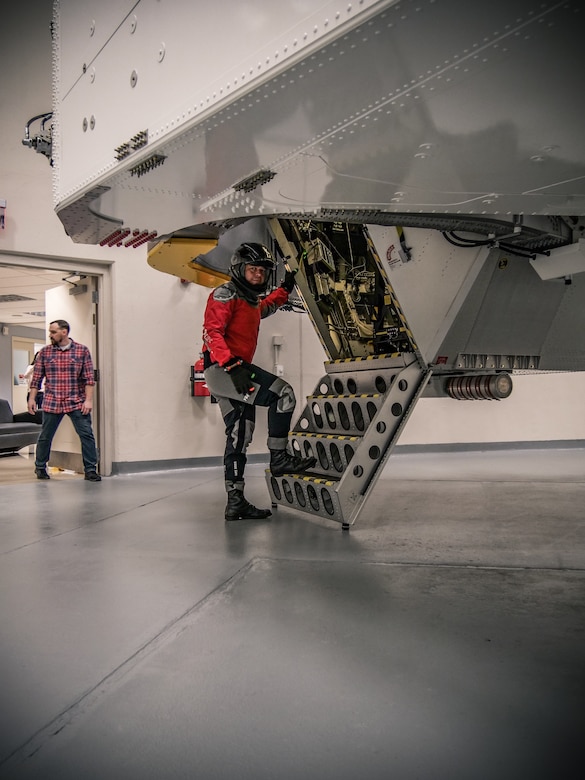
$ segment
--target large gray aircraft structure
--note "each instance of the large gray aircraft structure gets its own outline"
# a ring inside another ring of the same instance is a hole
[[[52,159],[56,212],[73,242],[132,248],[148,245],[148,262],[156,269],[211,287],[225,278],[232,249],[243,240],[263,241],[298,275],[291,306],[309,315],[328,357],[323,374],[290,435],[292,448],[318,457],[311,474],[266,477],[272,501],[333,520],[348,528],[356,520],[420,395],[467,400],[504,400],[511,392],[514,373],[585,370],[585,101],[582,94],[584,7],[576,0],[493,0],[347,0],[340,2],[250,0],[207,4],[151,0],[56,0],[54,14],[54,104],[51,112],[30,120],[24,142]]]

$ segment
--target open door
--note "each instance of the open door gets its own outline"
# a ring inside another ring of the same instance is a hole
[[[14,414],[22,413],[27,411],[27,397],[29,385],[25,376],[26,370],[32,363],[35,353],[44,346],[44,342],[40,343],[34,339],[22,337],[12,337],[12,393],[11,406]]]

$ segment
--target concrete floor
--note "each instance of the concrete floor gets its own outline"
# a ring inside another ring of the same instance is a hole
[[[241,779],[532,780],[581,777],[585,693],[585,449],[393,456],[358,522],[346,534],[335,524],[279,508],[270,522],[224,524],[223,476],[218,468],[106,478],[98,485],[75,479],[2,485],[0,489],[0,778],[59,780]],[[249,468],[247,496],[258,505],[267,505],[262,467]]]

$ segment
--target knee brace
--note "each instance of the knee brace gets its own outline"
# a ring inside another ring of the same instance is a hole
[[[281,378],[277,378],[272,384],[269,389],[273,393],[278,396],[277,411],[285,413],[293,411],[296,404],[296,400],[292,386]]]

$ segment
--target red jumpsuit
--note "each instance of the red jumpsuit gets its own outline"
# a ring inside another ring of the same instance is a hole
[[[235,487],[243,490],[243,475],[246,462],[246,451],[252,439],[255,423],[255,406],[268,406],[268,449],[285,449],[296,402],[292,387],[284,380],[252,363],[257,344],[260,320],[273,313],[288,301],[289,294],[281,286],[255,304],[251,303],[231,280],[215,289],[209,296],[204,316],[203,335],[203,352],[205,364],[205,379],[211,393],[218,401],[226,427],[226,446],[224,456],[225,481],[228,491]],[[252,364],[254,392],[246,396],[239,394],[235,389],[229,375],[222,367],[236,356]]]
[[[288,294],[281,286],[254,305],[244,298],[231,281],[215,289],[209,296],[204,316],[203,351],[210,353],[211,361],[223,366],[233,357],[240,357],[250,364],[253,359],[257,344],[260,320],[273,313],[288,301]]]

